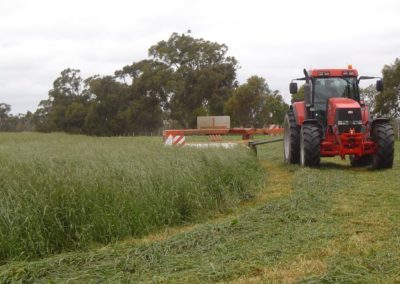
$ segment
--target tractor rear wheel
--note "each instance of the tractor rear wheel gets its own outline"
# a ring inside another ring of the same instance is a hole
[[[373,168],[378,169],[384,169],[393,167],[394,152],[394,133],[392,125],[388,123],[380,123],[373,126],[372,137],[375,142],[377,147],[376,152],[372,157],[372,164]]]
[[[302,166],[314,167],[318,167],[320,163],[320,130],[318,126],[311,124],[305,124],[301,127],[300,136],[300,162]]]
[[[300,159],[300,130],[296,122],[295,117],[293,111],[289,111],[285,116],[284,121],[284,162],[292,164],[298,164]]]
[[[350,162],[352,167],[361,167],[370,165],[372,162],[372,156],[370,155],[366,155],[362,156],[357,159],[354,155],[351,155],[350,158]]]

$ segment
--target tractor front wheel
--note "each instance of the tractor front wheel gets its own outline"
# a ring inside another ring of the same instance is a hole
[[[384,169],[393,167],[394,151],[394,133],[392,125],[388,123],[380,123],[373,126],[372,137],[376,144],[376,148],[377,148],[375,153],[372,157],[372,165],[374,169]]]
[[[291,110],[286,115],[284,119],[284,162],[292,164],[298,164],[300,159],[300,155],[299,154],[300,150],[299,146],[300,142],[299,135],[300,137],[300,130],[296,122],[294,114]]]
[[[320,163],[320,130],[318,126],[311,124],[305,124],[301,127],[300,136],[300,162],[302,166],[314,167],[318,167]]]

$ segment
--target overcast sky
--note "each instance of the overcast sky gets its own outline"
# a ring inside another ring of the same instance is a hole
[[[279,0],[271,1],[199,0],[193,1],[167,0],[128,1],[116,0],[111,1],[57,0],[0,0],[0,101],[12,105],[12,113],[23,113],[29,110],[34,111],[41,100],[47,98],[48,91],[61,71],[67,67],[80,69],[84,78],[95,74],[108,75],[128,64],[146,58],[148,48],[159,41],[168,39],[173,32],[181,33],[190,29],[193,36],[226,44],[229,48],[229,54],[236,57],[241,67],[238,71],[238,79],[242,84],[251,74],[265,77],[271,89],[279,89],[288,102],[288,84],[292,78],[301,76],[303,68],[334,67],[341,68],[351,64],[363,75],[380,75],[383,65],[393,63],[396,57],[400,57],[400,1],[340,1],[293,1]]]

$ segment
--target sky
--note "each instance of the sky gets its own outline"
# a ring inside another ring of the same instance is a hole
[[[124,66],[148,57],[148,48],[162,40],[167,40],[173,32],[183,33],[190,29],[194,37],[226,44],[229,48],[228,55],[233,56],[239,61],[240,68],[237,72],[239,82],[244,83],[249,76],[256,75],[264,77],[270,88],[279,90],[289,103],[288,85],[291,79],[302,76],[302,68],[345,68],[349,64],[358,69],[360,75],[380,76],[384,65],[393,63],[396,57],[400,57],[400,0],[364,1],[337,0],[333,1],[309,0],[298,1],[278,0],[273,1],[249,0],[245,1],[231,0],[154,0],[150,1],[122,0],[105,1],[101,0],[0,0],[0,103],[11,104],[13,114],[35,111],[40,101],[47,98],[53,82],[65,68],[80,69],[83,78],[96,74],[110,75]]]

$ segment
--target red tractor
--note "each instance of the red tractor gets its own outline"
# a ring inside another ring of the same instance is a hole
[[[284,124],[284,156],[285,162],[293,164],[299,163],[304,166],[319,167],[321,157],[331,157],[339,155],[343,159],[349,154],[352,166],[364,166],[372,164],[372,168],[379,169],[392,168],[394,156],[394,132],[388,118],[376,118],[371,120],[368,108],[360,97],[358,82],[364,79],[373,79],[378,77],[358,76],[358,71],[349,65],[348,69],[316,69],[308,71],[303,70],[305,77],[293,79],[290,85],[290,93],[295,94],[298,90],[296,80],[304,80],[304,101],[293,103],[285,117]],[[376,88],[380,93],[383,89],[383,82],[380,78],[376,83]]]

